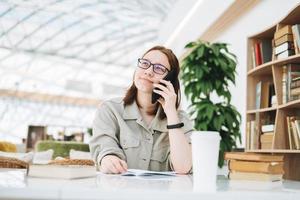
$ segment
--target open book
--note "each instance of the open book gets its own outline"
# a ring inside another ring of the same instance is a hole
[[[125,176],[176,176],[176,172],[172,171],[152,171],[136,169],[129,169],[124,173],[120,175]]]

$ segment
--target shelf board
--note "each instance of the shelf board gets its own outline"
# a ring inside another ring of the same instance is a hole
[[[272,75],[272,70],[271,66],[274,65],[279,66],[284,65],[290,63],[300,63],[300,54],[296,54],[296,55],[291,56],[287,58],[276,60],[269,62],[263,64],[252,69],[248,71],[247,75],[264,75],[268,74]]]
[[[279,105],[278,107],[279,109],[288,108],[300,108],[300,99],[296,99],[298,100],[291,101],[285,104]]]
[[[245,150],[246,152],[261,153],[300,153],[300,150],[296,150],[284,149],[258,149],[254,150]]]
[[[257,113],[266,112],[273,111],[277,109],[277,107],[270,107],[266,108],[252,110],[248,110],[247,113],[248,114],[253,114]]]
[[[274,62],[268,62],[266,63],[265,63],[250,70],[250,72],[249,70],[247,74],[248,76],[253,75],[272,75],[272,71],[271,64],[269,64]]]

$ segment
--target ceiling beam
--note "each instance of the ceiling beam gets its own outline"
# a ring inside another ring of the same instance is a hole
[[[93,107],[97,107],[101,102],[101,100],[93,99],[89,98],[71,97],[72,96],[56,95],[46,94],[42,93],[32,92],[4,89],[0,89],[0,97],[4,97],[15,98],[23,100],[27,100],[32,101],[45,103],[56,104],[64,104],[78,106]]]

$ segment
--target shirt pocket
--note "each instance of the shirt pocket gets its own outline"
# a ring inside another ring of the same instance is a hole
[[[133,137],[128,136],[120,140],[121,146],[124,152],[126,157],[126,161],[128,166],[128,168],[138,168],[138,163],[137,159],[139,156],[141,149],[140,140],[134,137]]]
[[[169,154],[169,145],[166,145],[159,147],[155,149],[154,148],[151,156],[151,160],[154,161],[162,163],[166,162],[167,159]]]
[[[135,148],[139,147],[140,143],[139,139],[132,137],[125,137],[127,138],[122,138],[121,141],[121,145],[124,150],[127,150],[131,148]]]

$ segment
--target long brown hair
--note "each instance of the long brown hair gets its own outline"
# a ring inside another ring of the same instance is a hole
[[[172,51],[171,49],[168,49],[163,46],[154,46],[148,50],[143,54],[143,58],[148,52],[155,50],[157,50],[161,52],[167,56],[172,71],[174,71],[174,75],[170,80],[173,85],[175,92],[177,96],[176,105],[176,110],[179,106],[180,102],[180,86],[178,76],[180,71],[178,59]],[[137,101],[137,89],[133,80],[132,84],[127,91],[125,97],[123,98],[124,104],[124,106],[129,105],[136,101],[138,106],[140,105]],[[159,106],[161,106],[158,102],[154,111],[147,114],[152,114],[152,115],[156,114],[157,111]],[[166,116],[165,112],[161,108],[160,119],[164,119]]]

